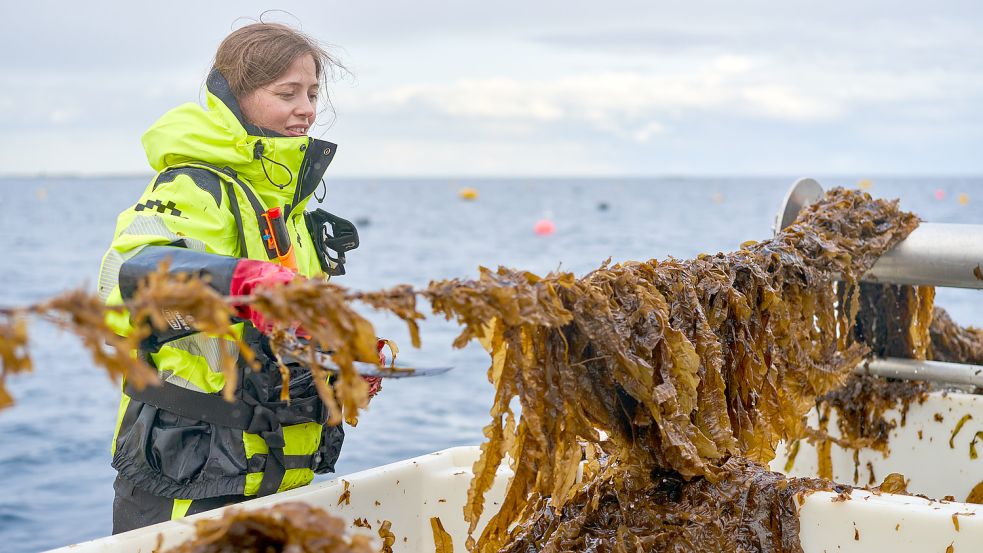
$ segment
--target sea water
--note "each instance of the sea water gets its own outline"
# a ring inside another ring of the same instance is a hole
[[[556,179],[328,179],[323,209],[357,222],[362,245],[348,255],[347,274],[334,282],[348,287],[370,290],[406,283],[424,287],[431,279],[476,277],[479,267],[511,266],[543,274],[556,269],[582,275],[606,261],[682,258],[737,249],[741,241],[768,238],[778,208],[794,177],[760,178]],[[38,551],[110,534],[114,471],[110,466],[110,447],[119,397],[118,385],[95,366],[73,336],[38,322],[30,327],[35,373],[7,379],[17,405],[0,413],[0,551]],[[133,207],[149,177],[68,179],[38,178],[0,178],[0,306],[26,306],[73,288],[94,289],[101,257],[112,239],[117,213]],[[486,378],[489,357],[475,344],[459,351],[450,346],[460,328],[435,316],[422,323],[423,348],[414,350],[400,321],[365,310],[380,334],[399,343],[401,361],[418,366],[455,366],[444,376],[388,381],[355,428],[348,428],[337,476],[454,446],[480,443],[493,391]],[[859,177],[820,178],[825,187],[864,185],[873,195],[900,199],[903,207],[932,222],[983,224],[983,178],[887,178],[861,181]],[[941,290],[936,300],[960,323],[983,326],[983,297],[977,291]],[[544,218],[554,223],[555,233],[541,237],[532,230]],[[465,186],[477,190],[477,199],[466,202],[457,194]]]

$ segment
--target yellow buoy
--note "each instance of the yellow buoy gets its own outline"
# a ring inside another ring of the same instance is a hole
[[[873,183],[871,180],[867,179],[863,179],[858,182],[859,189],[860,188],[866,190],[871,188],[873,187]]]
[[[468,200],[476,200],[478,197],[478,192],[475,188],[469,187],[465,187],[459,190],[458,194],[461,199]]]
[[[958,197],[959,204],[962,205],[968,205],[969,203],[969,195],[966,193],[960,193]]]

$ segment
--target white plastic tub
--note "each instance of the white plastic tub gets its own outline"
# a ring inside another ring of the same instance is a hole
[[[831,454],[834,481],[859,486],[878,484],[891,472],[902,473],[908,479],[908,491],[934,498],[954,497],[958,501],[965,500],[974,487],[983,483],[983,435],[976,440],[976,433],[983,431],[983,396],[957,392],[932,392],[923,403],[912,402],[902,424],[902,417],[898,408],[885,412],[884,419],[895,423],[888,443],[890,450],[887,456],[876,450],[861,448],[855,464],[853,450],[846,450],[832,443]],[[818,456],[815,447],[802,440],[789,474],[793,476],[815,476],[818,469]],[[783,470],[786,464],[786,450],[780,446],[775,460],[771,465],[773,470]],[[832,436],[838,436],[836,409],[831,409],[827,430]],[[809,415],[810,426],[817,427],[817,414],[814,409]],[[970,447],[974,439],[978,457],[974,460],[970,454]],[[967,415],[969,416],[955,435],[956,425]],[[983,541],[977,549],[983,552]]]
[[[364,471],[304,488],[239,504],[245,508],[265,507],[280,501],[301,500],[348,519],[353,532],[375,534],[383,520],[391,521],[396,540],[394,552],[434,552],[430,518],[436,515],[453,538],[456,551],[465,552],[466,527],[462,513],[473,464],[478,454],[478,447],[458,447]],[[933,551],[944,552],[951,544],[954,552],[983,551],[983,505],[931,500],[915,497],[857,491],[845,502],[832,493],[818,492],[807,497],[800,507],[801,539],[805,553],[883,551],[898,553]],[[905,474],[911,492],[939,498],[950,495],[962,501],[983,478],[983,440],[976,441],[980,457],[972,460],[969,448],[978,431],[983,431],[983,396],[960,393],[933,393],[921,404],[912,402],[903,427],[899,411],[887,411],[885,418],[896,421],[888,457],[874,450],[860,450],[858,471],[851,451],[832,446],[833,477],[838,482],[862,486],[869,482],[871,469],[878,484],[891,471]],[[66,553],[155,552],[161,535],[165,549],[193,536],[193,522],[200,517],[218,517],[220,510],[55,550]],[[815,449],[803,441],[789,475],[814,477],[819,463]],[[495,511],[510,472],[503,468],[488,497],[487,515]],[[786,462],[783,447],[771,468],[781,471]],[[338,505],[346,480],[349,484],[350,503]],[[352,522],[357,518],[367,519],[373,529],[357,528]],[[954,427],[966,414],[971,416],[953,438]],[[827,428],[835,435],[835,409]],[[816,412],[810,414],[815,425]]]
[[[983,505],[962,503],[975,486],[983,483],[983,440],[977,440],[978,458],[970,458],[970,446],[978,431],[983,431],[983,396],[957,392],[934,392],[922,403],[912,402],[903,423],[899,409],[888,410],[883,417],[896,423],[890,437],[888,455],[869,449],[860,449],[855,463],[854,452],[832,444],[833,481],[862,486],[874,481],[878,484],[891,472],[902,473],[908,482],[908,491],[934,498],[954,497],[957,501],[940,501],[908,496],[855,491],[848,502],[832,502],[830,494],[816,493],[800,508],[801,540],[806,552],[842,552],[889,551],[893,553],[910,552],[983,552]],[[791,476],[815,476],[818,469],[817,449],[803,441],[789,472]],[[779,448],[779,455],[771,465],[774,470],[782,470],[787,460],[784,448]],[[837,436],[836,411],[832,409],[827,427],[830,434]],[[818,416],[815,410],[809,414],[811,425],[816,426]],[[970,416],[954,436],[955,427],[965,415]]]
[[[478,447],[457,447],[367,470],[332,480],[262,498],[251,500],[228,508],[260,508],[286,501],[304,501],[348,520],[352,532],[378,536],[377,531],[383,520],[392,521],[391,531],[396,535],[395,552],[435,551],[429,517],[439,516],[445,530],[454,537],[455,551],[466,552],[464,545],[467,527],[463,519],[463,508],[472,474],[471,468],[478,455]],[[60,553],[106,553],[110,552],[147,553],[158,551],[158,536],[163,536],[163,550],[172,547],[194,536],[194,522],[202,518],[219,517],[223,512],[223,508],[204,513],[54,550]],[[503,496],[509,472],[503,468],[489,495],[486,518],[497,509],[497,500]],[[356,527],[353,522],[357,518],[367,519],[372,529]],[[348,481],[349,485],[349,503],[338,504]]]

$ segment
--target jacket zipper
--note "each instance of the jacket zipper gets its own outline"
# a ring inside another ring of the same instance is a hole
[[[311,146],[313,141],[309,136],[307,146],[305,149],[305,154],[298,172],[298,181],[295,190],[294,197],[292,203],[284,206],[284,220],[288,219],[293,208],[300,203],[301,197],[300,197],[309,169],[309,161],[312,150]]]

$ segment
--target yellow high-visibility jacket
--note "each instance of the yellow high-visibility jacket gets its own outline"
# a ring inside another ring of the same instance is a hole
[[[261,213],[281,206],[301,276],[325,278],[323,261],[318,256],[302,213],[334,154],[335,144],[307,137],[284,137],[246,122],[225,78],[214,70],[207,80],[207,109],[189,102],[166,113],[142,137],[148,160],[157,174],[136,203],[119,215],[113,242],[103,259],[98,291],[108,304],[120,304],[134,292],[138,279],[168,258],[172,270],[210,274],[213,287],[228,286],[228,273],[240,257],[268,261],[276,258],[261,235]],[[178,315],[170,320],[173,332],[163,332],[149,338],[139,353],[156,367],[165,386],[138,392],[124,385],[113,444],[113,465],[125,479],[155,495],[193,500],[224,495],[263,495],[308,484],[315,473],[332,471],[344,438],[342,427],[325,425],[327,414],[317,397],[309,371],[298,370],[291,382],[291,405],[278,402],[281,378],[273,362],[264,356],[263,337],[247,320],[234,326],[265,362],[263,370],[255,372],[241,360],[235,403],[227,403],[220,396],[226,381],[218,364],[220,339],[199,333]],[[131,328],[127,313],[109,319],[114,328],[124,336]]]

